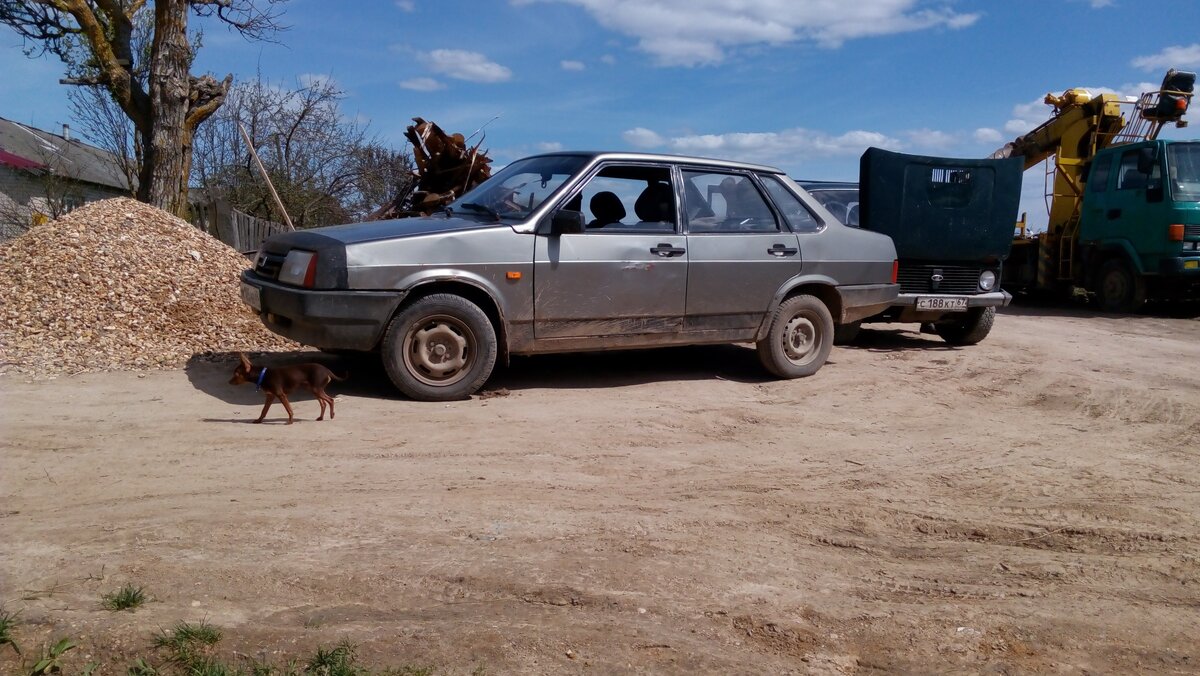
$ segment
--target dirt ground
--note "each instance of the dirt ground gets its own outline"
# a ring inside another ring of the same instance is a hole
[[[150,633],[181,620],[206,620],[224,629],[223,652],[280,659],[349,637],[367,665],[434,665],[440,673],[689,673],[1029,672],[1200,672],[1200,319],[1119,317],[1063,308],[1009,308],[984,344],[956,350],[910,326],[865,331],[858,347],[836,348],[818,376],[790,382],[767,379],[750,348],[732,346],[518,359],[489,382],[489,395],[446,405],[401,400],[369,362],[322,357],[352,380],[329,388],[337,397],[337,420],[316,422],[316,401],[299,400],[297,425],[284,426],[277,406],[265,425],[250,425],[262,403],[252,387],[226,385],[233,363],[194,362],[186,371],[76,375],[47,380],[2,375],[0,602],[21,619],[15,636],[28,650],[59,635],[78,638],[67,672],[98,659],[112,675],[148,651]],[[132,612],[106,612],[99,597],[127,582],[143,586],[153,601]],[[4,649],[0,672],[16,663]]]

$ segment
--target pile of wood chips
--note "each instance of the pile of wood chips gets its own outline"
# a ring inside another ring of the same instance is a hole
[[[35,227],[21,236],[0,245],[0,371],[15,371],[32,375],[182,367],[192,358],[238,351],[291,350],[300,346],[269,332],[239,297],[239,276],[250,262],[233,249],[182,220],[143,203],[125,197],[90,203],[57,220]]]

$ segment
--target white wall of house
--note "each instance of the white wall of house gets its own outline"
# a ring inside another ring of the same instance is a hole
[[[0,164],[0,240],[6,240],[24,233],[32,224],[37,214],[49,216],[60,210],[68,211],[85,203],[129,194],[123,190],[83,182],[69,181],[59,177],[50,179]],[[62,205],[58,208],[52,201]]]

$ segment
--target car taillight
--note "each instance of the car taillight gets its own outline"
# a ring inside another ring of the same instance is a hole
[[[899,267],[898,260],[894,260],[892,268],[891,283],[897,283],[898,277],[898,269]]]
[[[1183,224],[1172,224],[1168,226],[1168,241],[1177,242],[1182,242],[1184,239],[1185,229]]]

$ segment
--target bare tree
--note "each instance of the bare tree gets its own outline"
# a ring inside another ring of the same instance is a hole
[[[193,180],[210,198],[227,200],[237,209],[261,218],[279,219],[269,193],[252,162],[237,126],[241,124],[246,130],[295,226],[310,227],[359,220],[388,198],[387,193],[411,180],[412,162],[408,154],[389,149],[369,136],[365,124],[344,115],[340,108],[342,93],[329,78],[310,78],[294,90],[267,82],[260,77],[233,86],[222,109],[197,133]]]
[[[0,0],[0,20],[24,38],[29,56],[56,55],[66,63],[70,83],[103,88],[133,124],[142,153],[137,198],[181,216],[186,212],[193,137],[198,126],[223,104],[232,82],[232,74],[219,81],[210,75],[195,76],[190,73],[195,51],[188,32],[188,16],[211,17],[251,39],[268,39],[283,27],[278,23],[280,0],[125,0]],[[152,33],[144,81],[135,74],[135,28],[143,12],[152,13]]]

